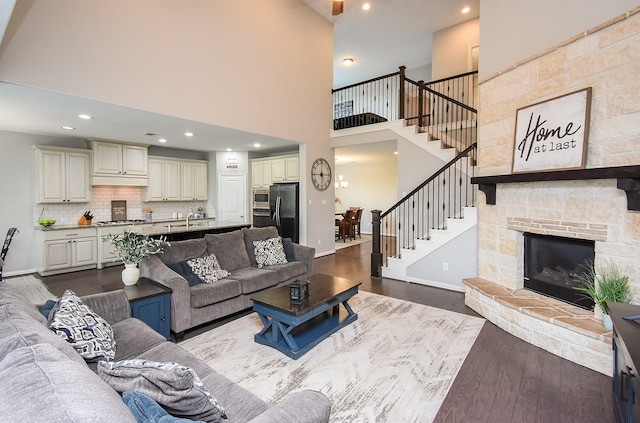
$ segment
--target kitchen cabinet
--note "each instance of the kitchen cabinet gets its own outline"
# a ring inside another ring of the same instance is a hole
[[[181,160],[162,157],[149,156],[149,180],[147,188],[143,194],[143,201],[205,201],[208,197],[208,187],[207,172],[208,162],[204,161],[186,160]]]
[[[95,185],[121,185],[144,186],[148,185],[148,147],[143,145],[136,145],[120,143],[102,140],[90,139],[89,144],[92,150],[92,183]]]
[[[43,253],[43,260],[38,272],[44,276],[57,273],[63,273],[72,270],[79,270],[88,269],[96,267],[97,261],[97,237],[95,228],[81,228],[79,229],[69,229],[48,231],[44,232]]]
[[[257,159],[251,161],[252,177],[252,188],[260,188],[269,187],[272,182],[272,173],[271,160]]]
[[[202,201],[207,200],[208,196],[207,166],[207,162],[193,161],[181,161],[181,199],[184,201],[194,201],[192,200]]]
[[[36,203],[85,203],[91,201],[91,188],[89,180],[90,158],[89,152],[85,150],[36,146],[35,150],[36,170]]]
[[[280,158],[276,158],[271,160],[272,176],[272,182],[295,182],[299,180],[299,164],[298,166],[299,159],[297,155],[293,156],[284,156]]]
[[[277,182],[294,182],[299,180],[299,155],[288,155],[286,156],[281,156],[264,159],[255,159],[251,161],[252,174],[251,175],[253,188],[265,188]]]
[[[149,157],[149,181],[146,189],[144,201],[177,201],[181,200],[181,196],[180,192],[181,186],[181,165],[180,161],[158,157]]]

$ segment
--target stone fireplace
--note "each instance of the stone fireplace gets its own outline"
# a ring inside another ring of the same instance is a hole
[[[550,178],[526,182],[498,183],[495,187],[495,204],[486,204],[487,196],[481,193],[478,215],[479,239],[478,254],[479,278],[466,280],[466,303],[489,320],[512,334],[562,357],[609,375],[612,367],[611,336],[589,310],[524,289],[525,267],[525,233],[592,242],[595,263],[613,261],[625,270],[630,280],[633,302],[640,303],[640,211],[627,210],[628,199],[625,191],[618,189],[617,179],[604,177],[593,179],[557,180]],[[516,109],[588,87],[593,89],[587,149],[586,169],[640,165],[640,83],[637,76],[640,72],[640,9],[636,10],[601,25],[495,75],[483,79],[479,85],[479,111],[478,160],[481,177],[511,174]],[[635,176],[635,181],[640,185],[640,176]]]

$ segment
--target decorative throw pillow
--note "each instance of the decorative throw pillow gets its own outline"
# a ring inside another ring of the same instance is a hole
[[[204,283],[212,283],[230,276],[229,272],[221,268],[216,256],[211,254],[206,256],[187,260],[187,262],[194,274],[198,276]]]
[[[71,290],[67,290],[62,297],[49,313],[49,328],[62,338],[69,342],[74,348],[86,361],[111,360],[115,359],[116,345],[113,329],[108,322],[92,310]]]
[[[143,394],[137,392],[127,391],[122,394],[123,400],[135,418],[137,423],[199,423],[189,419],[174,417],[172,416],[155,401],[151,398]]]
[[[144,394],[158,403],[170,414],[208,422],[225,422],[227,418],[223,408],[210,394],[194,371],[189,367],[172,362],[166,363],[137,359],[114,362],[103,361],[98,363],[97,374],[118,392],[133,391]]]
[[[203,282],[197,275],[193,273],[192,267],[188,264],[188,260],[185,260],[174,263],[167,264],[168,267],[186,279],[190,287],[193,287]]]
[[[274,265],[287,263],[287,259],[284,250],[281,237],[277,237],[275,238],[270,238],[265,240],[253,241],[253,243],[255,250],[255,255],[258,268]]]
[[[287,261],[288,262],[296,261],[295,256],[293,244],[293,242],[291,238],[283,238],[282,241]]]

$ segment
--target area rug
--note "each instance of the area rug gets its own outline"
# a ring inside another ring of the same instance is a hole
[[[263,324],[255,313],[241,318],[180,343],[182,347],[192,352],[215,369],[266,401],[278,402],[294,391],[305,389],[321,391],[332,400],[331,423],[376,422],[432,422],[438,410],[484,323],[483,319],[366,292],[361,292],[348,302],[359,316],[357,321],[335,333],[297,360],[291,359],[275,349],[255,343],[252,336],[261,330]]]
[[[31,302],[36,305],[40,305],[46,303],[46,301],[50,299],[57,300],[58,298],[50,292],[48,290],[41,280],[38,279],[32,275],[25,276],[20,276],[2,279],[7,284],[18,290]]]
[[[370,242],[372,239],[371,235],[362,235],[362,237],[351,240],[346,240],[346,242],[344,242],[340,239],[335,241],[335,249],[337,250],[350,247],[368,242]]]

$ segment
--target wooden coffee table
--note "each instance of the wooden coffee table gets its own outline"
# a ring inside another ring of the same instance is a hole
[[[357,320],[357,314],[352,310],[347,301],[358,293],[358,287],[361,283],[338,277],[320,274],[316,274],[306,279],[310,282],[310,294],[302,304],[294,304],[289,302],[289,287],[285,286],[266,291],[251,297],[254,303],[253,310],[258,314],[264,325],[263,329],[253,337],[255,342],[275,348],[294,359],[299,358],[327,337],[347,325]]]

